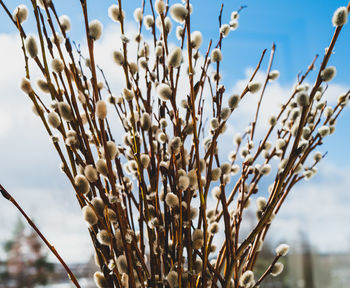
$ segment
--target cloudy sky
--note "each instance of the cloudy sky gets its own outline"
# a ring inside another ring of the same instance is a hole
[[[0,12],[0,175],[0,181],[14,196],[31,216],[67,262],[86,261],[92,252],[86,226],[81,219],[79,209],[71,187],[59,168],[59,160],[39,120],[32,114],[30,102],[18,87],[19,80],[24,76],[22,56],[18,36],[3,12]],[[279,69],[281,73],[279,80],[270,86],[264,100],[261,117],[262,123],[277,109],[279,104],[289,95],[298,73],[305,70],[316,54],[323,54],[330,41],[333,30],[331,19],[333,12],[337,7],[346,5],[347,1],[305,1],[297,0],[289,2],[275,0],[263,1],[258,0],[240,1],[194,0],[193,29],[202,31],[204,36],[203,53],[210,39],[217,39],[218,28],[217,19],[220,3],[224,3],[223,22],[228,22],[231,12],[243,5],[249,6],[241,12],[238,30],[233,32],[225,39],[223,47],[224,62],[222,66],[223,82],[228,91],[239,92],[245,83],[250,71],[256,64],[264,48],[270,48],[274,41],[277,46],[274,69]],[[322,152],[328,151],[327,159],[319,165],[319,174],[309,181],[295,187],[271,230],[277,238],[293,241],[295,233],[302,232],[307,234],[315,248],[323,252],[346,250],[350,247],[350,193],[350,153],[348,149],[350,112],[348,107],[338,122],[335,134],[325,141]],[[97,61],[104,69],[116,91],[121,90],[118,75],[110,56],[113,50],[120,47],[118,25],[111,22],[107,16],[107,8],[116,1],[88,1],[91,19],[98,18],[104,25],[104,35],[97,45]],[[347,53],[350,42],[350,27],[345,26],[329,63],[337,67],[337,76],[328,89],[329,102],[334,103],[339,95],[349,89],[350,77],[350,58]],[[61,0],[56,3],[59,14],[67,14],[71,17],[73,26],[69,36],[83,46],[82,18],[78,1]],[[7,201],[0,199],[0,243],[9,238],[18,214]],[[251,107],[256,104],[256,98],[250,98],[241,107],[240,111],[231,118],[228,136],[231,140],[235,132],[247,125],[252,111]],[[125,7],[130,35],[134,33],[132,13],[139,1],[122,1],[130,5]],[[7,0],[12,12],[16,5],[23,3],[29,5],[28,1]],[[34,32],[33,15],[24,26],[29,33]],[[310,84],[314,79],[316,73],[311,73]],[[173,28],[171,39],[176,44]],[[263,73],[259,73],[258,79],[263,79]],[[262,72],[266,69],[267,57]],[[230,147],[224,147],[223,151],[228,151]]]

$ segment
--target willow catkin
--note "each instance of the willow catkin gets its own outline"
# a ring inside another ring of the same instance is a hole
[[[182,59],[182,53],[181,48],[177,47],[175,47],[169,54],[168,56],[167,63],[169,67],[177,68],[181,65]]]
[[[98,40],[102,36],[103,26],[99,20],[92,20],[89,24],[89,30],[88,28],[89,33],[88,33],[90,37],[94,40]]]
[[[87,165],[84,169],[84,174],[86,178],[87,178],[90,183],[96,182],[98,179],[98,175],[97,170],[92,166],[94,165]]]
[[[109,246],[111,241],[111,238],[108,231],[106,230],[100,230],[97,234],[97,240],[98,240],[100,244],[107,246]]]
[[[90,190],[90,185],[88,181],[85,176],[81,175],[77,175],[74,179],[74,183],[78,192],[83,194],[87,194]]]
[[[254,94],[254,93],[258,92],[261,88],[261,83],[255,82],[249,82],[248,87],[249,92]]]
[[[59,102],[58,105],[58,111],[60,115],[64,120],[68,121],[72,121],[73,119],[73,113],[71,108],[69,104],[64,102]]]
[[[25,44],[26,50],[30,57],[33,58],[37,57],[38,53],[38,48],[36,40],[34,37],[35,36],[27,36]]]
[[[334,13],[332,19],[332,25],[336,27],[341,26],[347,23],[348,17],[348,11],[347,7],[339,7]]]
[[[105,205],[103,201],[100,197],[94,197],[91,201],[91,203],[94,207],[96,211],[99,214],[97,215],[103,216],[104,212]]]
[[[270,275],[271,273],[271,276],[275,277],[282,273],[284,268],[284,265],[280,262],[278,262],[274,264],[274,267],[273,265]]]
[[[177,4],[173,4],[170,9],[170,14],[173,19],[177,22],[179,23],[183,23],[185,21],[188,14],[188,10],[181,4],[179,3],[175,3]]]
[[[178,199],[177,195],[173,194],[175,193],[169,192],[166,195],[165,200],[166,204],[170,207],[173,208],[178,207],[179,203],[179,199]]]
[[[63,15],[59,17],[59,22],[63,31],[68,32],[71,30],[71,22],[69,16],[65,15]]]
[[[59,73],[61,73],[64,69],[64,65],[62,61],[60,59],[56,58],[52,60],[51,64],[51,68],[52,68],[54,72]]]
[[[155,3],[155,9],[158,14],[163,14],[165,10],[165,4],[163,0],[156,0]]]
[[[288,253],[289,249],[289,245],[285,244],[281,244],[276,248],[275,252],[276,250],[276,255],[279,256],[286,256]]]
[[[251,287],[251,283],[255,282],[254,281],[254,273],[252,271],[248,270],[241,275],[241,276],[239,280],[239,285],[243,287]]]
[[[120,66],[123,65],[124,61],[124,57],[122,53],[119,51],[114,51],[113,54],[113,59],[116,64]]]
[[[147,15],[144,17],[144,21],[143,22],[146,29],[149,30],[153,27],[154,23],[154,17],[151,15]]]
[[[104,120],[106,118],[107,114],[107,105],[105,101],[101,100],[99,100],[98,102],[97,100],[96,107],[96,115],[100,120]]]
[[[118,6],[119,5],[113,4],[108,8],[108,15],[112,21],[117,22],[121,21],[122,18],[120,12],[120,7]]]
[[[117,259],[117,267],[119,272],[122,273],[127,273],[128,271],[128,266],[127,259],[125,255],[120,255]]]
[[[105,160],[101,159],[99,159],[96,163],[96,168],[98,172],[99,173],[104,176],[107,177],[108,173],[108,168]]]
[[[47,117],[48,121],[49,124],[54,128],[58,128],[60,126],[61,122],[61,121],[58,114],[57,113],[52,111],[53,112],[48,113]]]
[[[44,81],[46,80],[39,79],[37,82],[37,85],[41,91],[48,94],[49,92],[50,94],[50,87],[48,83],[49,82]]]
[[[195,229],[192,234],[192,245],[193,249],[198,249],[202,248],[202,247],[204,243],[204,235],[202,230],[200,229]]]
[[[332,66],[330,66],[326,68],[321,71],[320,75],[321,79],[325,82],[329,82],[330,81],[335,77],[336,73],[336,67]]]
[[[141,8],[136,8],[134,11],[133,15],[136,22],[141,22],[143,18],[143,13]]]
[[[170,100],[172,97],[172,91],[169,85],[165,84],[166,83],[162,83],[157,86],[157,93],[158,97],[164,101]]]
[[[17,22],[17,18],[20,24],[26,21],[28,17],[28,9],[25,5],[21,4],[22,5],[18,5],[14,10],[12,16],[13,14],[13,20]]]
[[[220,33],[223,37],[227,37],[229,35],[230,29],[230,25],[226,24],[222,24],[224,25],[221,25],[220,29]]]
[[[108,284],[102,272],[96,271],[98,272],[95,272],[93,277],[94,279],[95,284],[100,288],[108,288]]]
[[[20,81],[20,86],[21,90],[27,94],[29,94],[33,91],[32,88],[30,80],[26,78],[22,78],[21,83]]]
[[[191,34],[191,47],[194,49],[199,49],[201,45],[203,40],[202,35],[203,34],[199,31],[193,31]]]
[[[88,224],[92,226],[98,223],[98,218],[96,214],[92,208],[88,205],[87,205],[82,208],[83,219],[88,223]]]
[[[211,61],[214,62],[218,62],[222,61],[222,54],[220,49],[219,48],[215,48],[215,50],[214,48],[211,54]]]

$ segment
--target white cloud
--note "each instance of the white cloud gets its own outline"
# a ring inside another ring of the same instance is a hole
[[[350,197],[348,188],[350,185],[350,180],[348,176],[350,172],[350,167],[346,166],[342,167],[338,167],[328,162],[320,163],[319,174],[309,181],[298,184],[291,192],[272,226],[270,233],[284,239],[292,239],[297,234],[301,232],[305,233],[309,238],[313,246],[318,250],[322,252],[336,252],[348,250],[350,247],[350,228],[348,224],[350,217],[350,208],[349,210]]]

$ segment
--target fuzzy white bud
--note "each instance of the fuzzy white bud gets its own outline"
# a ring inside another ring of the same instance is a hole
[[[90,225],[92,226],[96,224],[98,222],[98,218],[96,214],[92,208],[89,206],[87,205],[82,208],[82,212],[84,220]]]
[[[200,229],[195,229],[192,234],[192,247],[195,249],[199,249],[203,246],[204,240],[203,231]]]
[[[160,83],[157,87],[157,93],[158,97],[164,101],[170,100],[172,97],[172,91],[169,85],[168,85],[164,83]]]
[[[114,51],[113,54],[113,59],[116,64],[120,66],[123,65],[124,61],[124,57],[122,53],[118,51]]]
[[[112,4],[108,9],[108,15],[112,21],[117,22],[121,21],[122,20],[124,16],[124,12],[122,10],[122,16],[121,18],[120,10],[119,6],[115,4]]]
[[[60,126],[61,122],[61,121],[58,114],[55,112],[50,112],[49,114],[48,112],[47,119],[49,124],[54,128],[58,128]]]
[[[202,43],[202,33],[199,31],[193,31],[191,34],[191,47],[194,49],[199,49]]]
[[[279,77],[280,73],[278,70],[274,70],[270,72],[269,75],[269,79],[271,80],[275,80]]]
[[[100,21],[96,20],[92,20],[89,24],[89,36],[94,40],[99,40],[102,34],[103,27]]]
[[[169,67],[177,68],[181,65],[182,59],[182,53],[181,48],[177,47],[175,47],[169,54],[168,56],[167,63]]]
[[[28,36],[26,40],[26,50],[31,58],[33,58],[37,57],[38,53],[38,48],[36,40],[33,36]]]
[[[232,95],[228,100],[228,106],[232,109],[238,108],[236,107],[238,106],[240,99],[240,95],[236,94]]]
[[[332,19],[332,25],[336,27],[341,26],[347,23],[348,17],[348,12],[347,7],[339,7],[334,13]]]
[[[173,208],[178,207],[179,203],[179,199],[178,199],[177,195],[173,194],[175,193],[169,192],[166,195],[165,200],[166,204],[170,207]]]
[[[215,48],[215,50],[214,48],[211,54],[211,61],[214,62],[218,62],[222,61],[222,54],[220,49],[219,48]]]
[[[270,274],[274,277],[275,277],[282,273],[283,269],[284,269],[284,265],[280,262],[276,262],[278,263],[275,263],[272,269]]]
[[[70,19],[67,15],[63,15],[59,17],[59,22],[63,31],[67,32],[71,30],[71,23]]]
[[[94,279],[94,281],[98,288],[107,288],[108,286],[108,284],[103,274],[104,273],[97,271],[99,272],[95,272],[93,277]]]
[[[28,17],[28,8],[24,5],[23,4],[16,7],[13,12],[13,20],[17,22],[17,17],[20,24],[26,21]]]
[[[286,256],[288,253],[289,249],[289,245],[285,244],[281,244],[276,248],[275,252],[276,250],[276,255],[281,256]]]
[[[98,179],[98,174],[96,169],[91,165],[87,165],[84,170],[85,177],[87,178],[90,183],[96,182]]]
[[[143,16],[142,9],[138,7],[138,8],[135,9],[133,15],[136,22],[141,22],[143,18]]]
[[[249,92],[254,94],[254,93],[258,92],[261,88],[261,83],[255,82],[249,82],[248,84],[248,88]]]
[[[84,194],[88,193],[90,189],[90,186],[88,181],[85,176],[81,175],[77,175],[74,179],[74,183],[78,192]]]
[[[323,70],[322,70],[320,75],[322,80],[326,82],[328,82],[332,80],[335,76],[336,74],[336,67],[332,66],[330,66],[328,67]]]
[[[126,101],[131,101],[134,97],[135,96],[133,91],[129,89],[125,88],[123,90],[123,96]]]
[[[107,114],[107,106],[105,101],[101,100],[99,100],[96,104],[96,116],[100,119],[102,120],[106,118]]]
[[[32,88],[32,87],[30,82],[31,81],[26,78],[22,78],[20,85],[21,90],[27,94],[31,93],[33,91]]]
[[[172,5],[170,9],[170,14],[173,19],[177,22],[179,23],[183,23],[185,20],[188,14],[188,10],[181,4],[177,3],[173,5]]]
[[[107,230],[102,230],[97,233],[97,240],[98,240],[100,244],[107,246],[109,246],[111,241],[110,235],[109,234]]]
[[[252,287],[252,283],[254,282],[254,273],[252,271],[248,270],[241,275],[241,276],[239,280],[239,285],[245,288]]]
[[[73,120],[73,113],[71,108],[69,104],[64,102],[59,102],[58,105],[58,111],[60,115],[64,120],[69,121]]]
[[[151,15],[146,15],[144,18],[144,22],[143,22],[145,26],[146,29],[149,30],[153,27],[154,23],[154,17]]]
[[[163,0],[156,0],[155,3],[155,9],[158,14],[163,14],[165,10],[165,4]]]
[[[230,25],[226,24],[222,24],[224,25],[221,25],[220,29],[220,33],[223,37],[227,37],[230,31]]]
[[[307,93],[303,92],[302,92],[297,95],[297,104],[302,107],[305,107],[309,105],[309,97]]]

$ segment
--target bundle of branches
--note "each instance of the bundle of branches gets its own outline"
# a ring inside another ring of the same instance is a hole
[[[192,6],[189,0],[171,5],[160,0],[145,2],[133,13],[138,26],[138,35],[132,41],[125,31],[125,14],[121,1],[109,8],[109,16],[121,29],[121,48],[111,55],[125,79],[125,86],[120,88],[120,97],[111,91],[107,78],[95,60],[94,47],[102,34],[102,24],[97,20],[89,21],[87,0],[81,0],[88,51],[86,56],[69,38],[70,21],[67,15],[59,16],[52,0],[31,0],[37,31],[37,36],[26,36],[23,24],[29,13],[24,5],[17,6],[12,14],[2,0],[1,5],[19,31],[25,62],[25,74],[20,87],[32,101],[34,111],[40,118],[62,162],[61,168],[71,183],[89,228],[99,270],[94,276],[97,287],[257,287],[269,275],[275,276],[282,272],[284,266],[277,260],[288,253],[288,245],[284,244],[276,248],[276,257],[263,275],[254,275],[254,268],[265,237],[275,216],[295,184],[315,174],[317,165],[324,155],[314,151],[335,128],[336,121],[349,99],[349,92],[340,96],[335,107],[328,106],[325,97],[327,84],[335,74],[335,68],[327,65],[338,36],[346,22],[350,5],[338,9],[333,16],[334,35],[320,65],[313,85],[305,85],[304,81],[314,67],[315,58],[304,74],[300,74],[293,91],[276,116],[270,117],[268,129],[260,140],[254,138],[260,110],[266,88],[280,74],[272,68],[276,45],[272,46],[264,83],[259,83],[255,79],[267,50],[263,51],[261,58],[244,89],[237,94],[227,96],[220,75],[220,64],[224,59],[222,48],[225,38],[238,27],[238,19],[243,7],[233,12],[227,24],[222,23],[222,5],[219,20],[218,40],[203,47],[201,31],[191,31]],[[229,119],[246,96],[254,93],[259,94],[255,115],[247,129],[235,137],[233,149],[229,155],[221,155],[218,140],[225,133]],[[257,193],[257,225],[242,239],[240,232],[244,212]],[[35,89],[31,80],[32,65],[38,66],[42,76]],[[174,46],[168,39],[173,23],[177,24],[176,33],[179,42]],[[258,185],[268,175],[270,185],[267,193],[260,191]],[[224,234],[221,246],[216,247],[213,242],[219,231],[221,226]],[[117,121],[121,126],[115,139],[111,127]],[[152,36],[148,44],[141,35],[148,33]],[[136,43],[137,51],[131,56],[131,43]],[[213,209],[209,209],[209,202],[213,199],[217,202]],[[271,165],[271,159],[277,159],[278,165]],[[212,70],[216,71],[213,77],[209,75]]]

